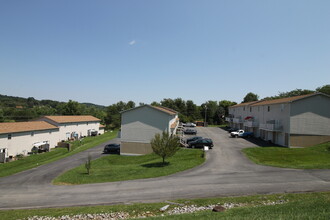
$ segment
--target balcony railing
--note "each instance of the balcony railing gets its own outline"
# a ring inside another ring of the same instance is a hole
[[[249,127],[258,127],[259,125],[257,122],[253,121],[245,121],[244,124],[244,126]]]
[[[264,130],[273,131],[281,131],[283,128],[283,126],[279,124],[273,124],[268,123],[264,124],[260,124],[259,128]]]
[[[233,123],[242,123],[243,122],[241,118],[233,118]]]

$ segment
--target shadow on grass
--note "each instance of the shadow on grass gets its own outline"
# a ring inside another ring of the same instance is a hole
[[[157,163],[152,163],[140,165],[147,168],[161,167],[165,167],[169,165],[171,163],[167,162],[163,163],[164,162],[155,162]]]

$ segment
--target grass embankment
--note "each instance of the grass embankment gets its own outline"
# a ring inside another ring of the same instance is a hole
[[[16,173],[36,167],[45,164],[67,157],[93,147],[117,137],[117,130],[112,132],[107,132],[103,135],[92,137],[88,137],[84,138],[82,142],[76,141],[73,144],[73,150],[69,152],[66,148],[61,148],[51,149],[51,151],[46,153],[37,154],[28,156],[16,161],[11,162],[2,164],[0,164],[0,177],[8,176]]]
[[[293,148],[271,147],[261,147],[249,148],[243,149],[243,152],[253,161],[258,164],[265,165],[280,167],[290,168],[307,169],[330,169],[330,142],[325,143],[311,147],[305,148]]]
[[[138,179],[149,178],[164,176],[188,169],[192,168],[203,163],[205,159],[203,156],[203,151],[195,149],[180,149],[174,156],[167,159],[165,165],[162,164],[162,159],[158,156],[154,154],[151,154],[139,156],[129,156],[111,155],[94,160],[91,165],[92,166],[90,175],[87,174],[85,166],[84,164],[67,172],[56,178],[53,183],[58,184],[80,184],[95,183],[119,181]]]
[[[229,125],[225,124],[222,124],[220,125],[209,125],[206,127],[216,127],[223,128]]]
[[[164,212],[160,212],[159,209],[168,203],[158,203],[123,205],[78,207],[56,208],[40,209],[18,210],[12,210],[0,211],[0,215],[2,220],[13,219],[25,219],[34,216],[41,216],[58,217],[66,215],[72,216],[80,214],[90,214],[113,213],[122,212],[127,213],[130,218],[141,216],[155,216],[147,219],[210,219],[296,219],[329,219],[330,215],[330,192],[325,192],[321,193],[287,194],[264,195],[260,195],[236,197],[213,198],[186,200],[178,200],[173,202],[184,204],[188,206],[194,205],[197,206],[203,206],[221,204],[219,205],[231,204],[237,207],[228,209],[224,212],[200,211],[192,214],[170,215],[167,213],[176,208],[180,208],[180,205],[172,205]],[[165,215],[162,217],[159,215]]]

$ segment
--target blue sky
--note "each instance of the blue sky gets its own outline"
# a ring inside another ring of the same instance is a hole
[[[226,0],[120,0],[116,1],[104,0],[55,0],[0,0],[0,94],[63,101],[73,100],[105,105],[109,105],[122,100],[148,103],[166,98],[182,98],[200,104],[208,100],[228,100],[240,102],[248,92],[254,92],[262,98],[295,89],[312,89],[330,83],[330,1],[326,0],[305,1],[301,0]]]

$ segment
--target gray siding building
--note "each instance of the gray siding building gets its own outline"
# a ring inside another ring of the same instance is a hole
[[[325,142],[330,141],[330,96],[320,93],[315,93],[306,95],[272,100],[263,100],[255,102],[236,105],[229,108],[230,117],[226,118],[232,127],[241,128],[255,133],[255,136],[282,146],[297,146],[306,147]],[[241,124],[234,123],[235,118],[241,118]],[[243,107],[243,105],[245,110],[241,111]]]
[[[121,154],[132,155],[138,155],[151,153],[152,149],[150,143],[151,139],[154,138],[155,134],[160,133],[166,131],[170,134],[175,134],[179,122],[178,113],[172,109],[161,107],[148,105],[144,105],[131,109],[121,112]]]

